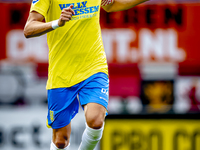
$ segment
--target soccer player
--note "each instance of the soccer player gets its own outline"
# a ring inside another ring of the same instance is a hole
[[[99,22],[100,6],[101,6],[108,12],[125,10],[135,6],[147,0],[65,0],[33,0],[27,22],[24,29],[24,34],[26,38],[39,36],[47,33],[47,41],[49,49],[49,63],[47,87],[48,105],[48,110],[47,121],[48,125],[52,127],[53,135],[50,150],[67,150],[69,146],[69,142],[71,130],[71,119],[77,114],[79,107],[79,101],[84,110],[86,121],[86,128],[83,134],[79,150],[93,150],[100,139],[101,139],[104,126],[104,121],[106,114],[108,102],[109,81],[108,76],[108,70],[106,58],[103,46]]]

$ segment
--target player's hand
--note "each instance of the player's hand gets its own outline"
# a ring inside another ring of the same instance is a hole
[[[75,14],[73,10],[72,11],[73,5],[71,5],[67,8],[64,8],[61,13],[60,17],[58,21],[58,25],[60,26],[64,26],[66,22],[71,20],[73,14],[74,16]]]

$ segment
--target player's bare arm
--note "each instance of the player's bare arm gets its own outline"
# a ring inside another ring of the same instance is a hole
[[[147,0],[112,0],[114,1],[110,4],[105,6],[102,6],[105,11],[109,12],[113,12],[126,10],[133,7],[146,1],[149,1]]]
[[[54,22],[42,22],[44,18],[44,16],[39,13],[35,11],[32,11],[29,15],[29,16],[26,23],[24,30],[24,34],[26,38],[29,38],[39,36],[51,31],[55,29],[52,27],[52,23]],[[72,11],[73,5],[72,5],[67,8],[64,8],[61,13],[60,18],[58,20],[57,25],[60,27],[64,26],[66,22],[71,20],[72,16],[73,15],[75,14],[73,10]]]

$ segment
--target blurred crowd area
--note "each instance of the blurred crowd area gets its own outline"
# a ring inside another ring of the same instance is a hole
[[[199,17],[200,11],[200,0],[152,0],[146,3],[125,11],[112,13],[106,13],[102,8],[100,21],[103,39],[109,67],[110,89],[109,114],[175,114],[200,113],[200,61],[199,57],[200,25]],[[46,35],[31,39],[26,39],[23,35],[23,29],[28,16],[31,3],[31,0],[0,0],[0,12],[2,21],[0,25],[1,38],[0,49],[0,106],[14,106],[18,107],[29,106],[47,105],[47,98],[45,86],[46,86],[48,66],[48,47],[46,43]]]

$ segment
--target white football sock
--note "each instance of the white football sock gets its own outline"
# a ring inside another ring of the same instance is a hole
[[[102,137],[104,127],[104,123],[103,126],[99,129],[93,129],[88,126],[86,122],[86,128],[84,132],[82,137],[82,141],[78,150],[93,150]]]
[[[70,145],[69,143],[68,146],[63,149],[61,149],[57,148],[55,144],[52,142],[51,141],[50,150],[67,150]]]

